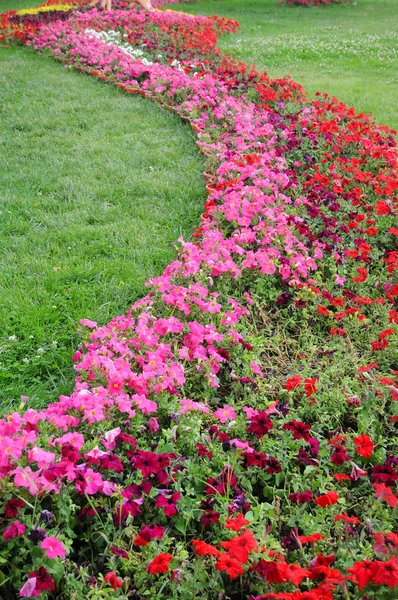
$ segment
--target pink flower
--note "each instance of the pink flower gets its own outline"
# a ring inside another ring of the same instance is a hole
[[[19,466],[11,473],[14,474],[14,485],[18,487],[24,487],[29,488],[30,495],[34,495],[38,492],[37,478],[37,474],[31,470],[32,469],[28,466],[23,469]]]
[[[243,441],[236,438],[230,440],[230,445],[239,449],[241,449],[245,450],[248,454],[253,454],[254,450],[250,445],[248,442],[243,442]]]
[[[10,540],[23,535],[25,531],[25,525],[21,524],[18,520],[16,520],[8,526],[4,531],[3,533],[4,541],[6,543]]]
[[[91,329],[97,327],[97,322],[89,320],[85,318],[80,320],[80,324]]]
[[[54,558],[58,557],[63,558],[66,556],[66,551],[64,546],[57,538],[53,536],[49,536],[44,539],[40,544],[40,546],[45,552],[48,558]]]
[[[362,470],[356,463],[352,462],[351,463],[352,467],[352,471],[350,475],[353,480],[355,481],[359,479],[359,478],[367,475],[367,471]]]
[[[41,594],[42,590],[40,589],[36,589],[36,585],[37,579],[35,578],[29,578],[25,584],[22,587],[19,592],[20,597],[25,597],[29,598],[38,596]]]
[[[139,396],[137,395],[132,397],[133,402],[135,402],[138,408],[145,414],[150,414],[156,412],[158,407],[156,402],[150,400],[144,396]]]
[[[236,415],[235,411],[232,406],[228,405],[226,405],[222,408],[220,408],[214,413],[214,417],[219,420],[222,424],[225,424],[228,419],[234,420],[236,419]]]
[[[0,437],[0,466],[7,466],[10,462],[10,458],[19,459],[22,453],[22,448],[21,444],[10,437]]]
[[[54,453],[42,450],[42,449],[37,447],[33,447],[28,453],[28,458],[29,462],[37,462],[39,468],[41,469],[46,467],[55,461],[56,456]]]
[[[101,474],[94,471],[89,467],[84,473],[84,482],[82,487],[85,492],[90,495],[94,494],[101,490],[103,486],[103,480]]]
[[[204,403],[200,402],[196,402],[192,400],[188,399],[182,399],[184,400],[180,400],[180,403],[181,407],[179,411],[180,414],[184,414],[190,411],[199,411],[203,413],[209,413],[209,409]]]
[[[148,427],[150,431],[151,434],[153,434],[157,431],[159,430],[159,425],[158,421],[156,417],[151,417],[148,421]]]
[[[247,406],[243,407],[243,411],[244,411],[246,415],[249,420],[252,419],[253,416],[257,416],[259,413],[260,412],[250,407],[245,407]]]
[[[83,435],[76,432],[70,432],[72,433],[67,433],[61,437],[55,439],[55,442],[61,445],[66,444],[70,444],[75,448],[78,450],[82,447],[85,442]]]
[[[262,371],[260,367],[256,362],[252,361],[250,362],[250,366],[253,372],[261,377],[263,377],[264,376]]]
[[[107,431],[104,436],[104,440],[102,442],[103,446],[107,448],[109,450],[114,450],[114,449],[116,445],[116,440],[119,435],[120,435],[121,431],[119,427],[115,428],[115,429]]]
[[[336,284],[339,285],[343,286],[346,280],[346,278],[344,278],[336,274],[335,276]]]

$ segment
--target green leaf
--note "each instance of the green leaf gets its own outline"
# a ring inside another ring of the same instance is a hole
[[[50,561],[50,562],[47,567],[46,567],[48,571],[53,577],[56,583],[58,583],[61,579],[64,573],[64,567],[62,563],[58,561],[54,560],[55,561]]]
[[[253,522],[255,519],[254,515],[252,511],[248,511],[245,515],[245,517],[248,521]]]

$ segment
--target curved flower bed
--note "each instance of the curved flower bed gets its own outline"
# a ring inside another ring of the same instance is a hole
[[[75,391],[41,411],[18,411],[0,420],[2,529],[0,584],[8,597],[88,598],[302,599],[395,598],[398,581],[396,517],[398,468],[397,449],[397,280],[396,222],[397,156],[392,132],[326,95],[310,102],[301,87],[288,79],[279,81],[222,55],[215,45],[221,31],[235,31],[236,24],[225,20],[170,13],[148,15],[134,10],[103,13],[74,11],[68,20],[41,25],[27,40],[35,50],[51,54],[56,60],[114,84],[127,92],[148,96],[190,122],[206,160],[208,200],[193,242],[179,241],[178,258],[149,283],[147,295],[104,327],[84,319],[83,343],[74,356],[77,374]]]

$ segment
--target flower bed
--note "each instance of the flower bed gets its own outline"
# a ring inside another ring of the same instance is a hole
[[[74,356],[77,374],[75,391],[40,412],[28,408],[0,420],[3,539],[0,581],[7,597],[92,598],[298,599],[395,598],[398,581],[396,517],[398,468],[397,449],[397,296],[396,207],[397,172],[396,147],[392,132],[335,100],[321,95],[313,102],[291,79],[277,80],[222,55],[215,44],[221,31],[235,31],[235,22],[175,13],[151,14],[116,9],[111,13],[74,11],[66,21],[43,23],[27,36],[33,48],[79,70],[156,101],[190,122],[206,160],[207,203],[193,242],[179,241],[179,255],[161,275],[148,282],[148,294],[106,326],[82,320],[83,343]]]

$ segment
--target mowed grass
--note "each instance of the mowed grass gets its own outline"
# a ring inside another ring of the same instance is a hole
[[[234,57],[267,70],[272,77],[281,77],[288,73],[312,95],[319,91],[333,95],[359,111],[372,114],[377,122],[398,130],[398,0],[357,0],[354,4],[317,7],[290,7],[278,4],[278,0],[203,0],[181,6],[185,12],[208,15],[216,14],[239,20],[242,30],[234,36],[223,36],[221,46]]]
[[[195,137],[188,126],[150,101],[125,94],[88,76],[65,70],[58,64],[25,48],[0,49],[0,321],[0,413],[19,405],[20,396],[29,396],[28,406],[42,406],[72,391],[74,374],[71,359],[79,344],[78,323],[84,316],[103,324],[128,309],[131,303],[145,293],[144,281],[160,272],[177,255],[173,245],[181,234],[187,239],[198,222],[205,196],[202,159],[195,145]]]

